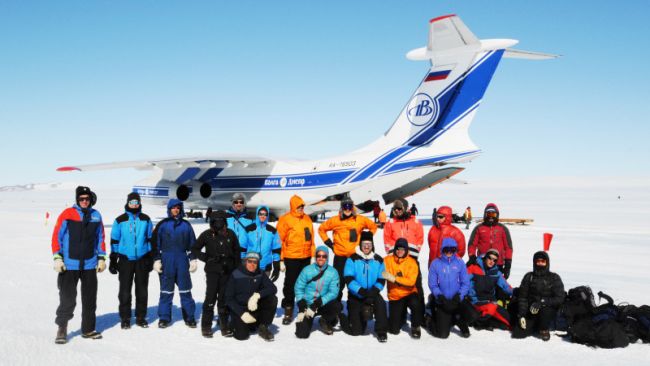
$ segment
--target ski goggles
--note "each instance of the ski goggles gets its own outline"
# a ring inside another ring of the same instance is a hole
[[[488,211],[486,214],[487,217],[492,218],[496,218],[497,216],[497,212],[493,211]]]
[[[445,219],[446,218],[445,215],[437,215],[437,217],[436,215],[437,219]]]
[[[140,201],[138,200],[132,200],[128,201],[128,204],[131,205],[139,205],[140,203]]]
[[[352,210],[353,208],[353,204],[349,203],[346,203],[342,205],[342,209],[345,210]]]
[[[457,250],[457,248],[453,247],[446,247],[442,249],[442,252],[445,253],[455,253]]]
[[[258,216],[268,216],[268,213],[265,211],[260,211],[258,214]]]

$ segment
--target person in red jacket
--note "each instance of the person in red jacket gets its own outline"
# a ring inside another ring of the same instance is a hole
[[[384,242],[386,254],[392,254],[396,240],[400,238],[405,238],[409,245],[409,255],[417,260],[419,253],[424,241],[423,234],[423,224],[416,217],[411,215],[406,209],[407,205],[403,201],[398,199],[393,204],[391,219],[385,224],[384,231]]]
[[[493,248],[497,250],[499,254],[497,265],[507,280],[510,275],[513,249],[512,240],[509,231],[503,224],[499,223],[499,211],[497,206],[493,203],[488,203],[485,208],[484,213],[483,222],[475,227],[472,232],[469,241],[469,248],[468,252],[469,256],[469,264],[476,263],[476,257],[484,255],[489,249]]]
[[[432,261],[439,257],[442,254],[441,247],[443,239],[448,238],[452,238],[456,241],[458,249],[456,255],[461,258],[465,255],[466,245],[465,237],[461,230],[452,225],[452,209],[448,206],[441,206],[436,212],[434,224],[429,231],[428,236],[429,254],[428,265],[430,266]]]

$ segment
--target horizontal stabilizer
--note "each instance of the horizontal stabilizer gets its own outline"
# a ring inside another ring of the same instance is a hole
[[[550,54],[544,53],[527,51],[508,48],[505,52],[503,56],[505,58],[525,59],[532,60],[543,60],[559,58],[561,55]]]

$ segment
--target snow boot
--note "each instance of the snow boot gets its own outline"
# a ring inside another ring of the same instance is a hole
[[[127,330],[125,329],[130,329],[131,327],[130,319],[123,319],[121,322],[121,329]]]
[[[333,329],[323,317],[320,317],[319,322],[320,328],[323,333],[327,335],[332,335],[333,333]]]
[[[188,326],[190,328],[196,328],[197,326],[197,324],[195,320],[188,320],[186,321],[185,322],[186,326]]]
[[[381,333],[377,333],[377,338],[380,343],[384,343],[387,342],[387,333],[385,332],[379,332]]]
[[[146,320],[143,318],[137,318],[135,324],[140,327],[143,328],[148,328],[148,324]]]
[[[213,332],[211,328],[209,327],[202,327],[201,330],[202,336],[206,338],[212,338],[213,336]]]
[[[550,332],[547,330],[544,330],[540,331],[541,340],[545,341],[549,341],[550,339]]]
[[[460,334],[462,338],[469,338],[471,334],[470,335],[469,327],[466,325],[459,325],[459,327],[461,334]]]
[[[96,331],[90,331],[92,332],[84,333],[82,334],[82,338],[89,339],[98,340],[96,339],[101,339],[103,338],[101,333]]]
[[[225,337],[231,337],[233,336],[233,332],[228,323],[227,319],[225,318],[220,317],[219,320],[220,331],[222,336]]]
[[[417,327],[413,327],[411,328],[411,332],[410,334],[411,338],[416,339],[420,339],[421,335],[421,330],[419,326]]]
[[[170,322],[165,320],[159,320],[158,325],[159,328],[166,328],[170,326]]]
[[[270,342],[274,340],[274,336],[268,328],[268,326],[264,324],[260,324],[258,330],[258,335],[266,341]]]
[[[284,325],[288,325],[292,322],[293,316],[293,307],[284,307],[284,315],[282,320],[282,324]]]
[[[67,326],[59,326],[56,336],[55,341],[56,344],[66,344],[67,342]]]

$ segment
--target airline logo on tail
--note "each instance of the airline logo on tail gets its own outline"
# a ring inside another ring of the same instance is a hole
[[[420,127],[421,126],[427,125],[435,120],[437,116],[439,108],[436,102],[426,93],[418,93],[410,100],[407,110],[407,118],[412,125]]]

